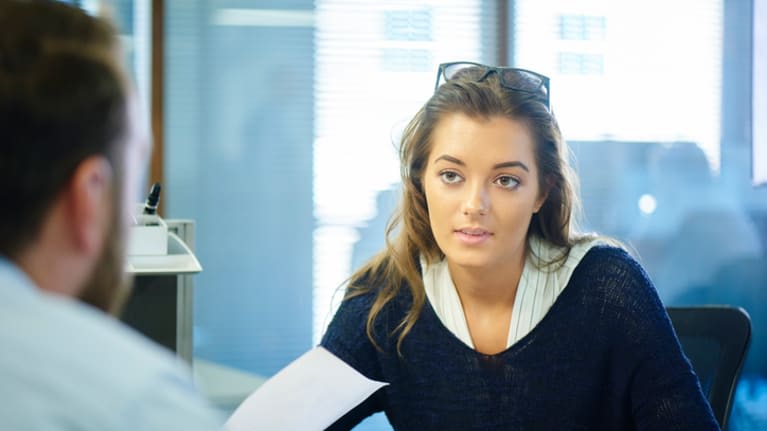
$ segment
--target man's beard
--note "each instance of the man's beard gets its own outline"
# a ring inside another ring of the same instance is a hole
[[[103,251],[98,259],[90,276],[79,296],[80,300],[110,314],[118,316],[130,294],[132,279],[125,271],[124,267],[125,259],[125,254],[120,211],[113,211],[113,215]]]

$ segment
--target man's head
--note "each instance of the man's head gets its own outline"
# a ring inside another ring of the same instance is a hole
[[[137,176],[136,171],[147,145],[137,133],[137,107],[127,81],[120,67],[117,35],[109,23],[70,6],[50,1],[3,0],[0,4],[0,201],[4,202],[0,216],[0,254],[16,262],[41,288],[66,295],[77,296],[102,309],[110,308],[121,283],[123,258],[122,239],[126,222],[126,200],[134,198],[131,188]]]

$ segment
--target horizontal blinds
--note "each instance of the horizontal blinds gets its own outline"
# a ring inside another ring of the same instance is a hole
[[[480,0],[442,1],[317,0],[316,4],[315,55],[314,211],[317,224],[315,232],[314,277],[315,339],[320,336],[332,311],[331,298],[336,288],[350,273],[352,264],[366,259],[371,251],[383,245],[383,222],[388,216],[394,200],[387,191],[400,180],[396,148],[401,130],[433,91],[438,63],[456,60],[487,61],[494,48],[483,36],[483,25],[495,17],[488,15],[488,3]]]
[[[682,0],[671,2],[660,0],[637,1],[633,0],[590,1],[574,2],[559,0],[517,0],[513,39],[516,65],[540,71],[552,78],[552,102],[563,132],[568,139],[581,140],[609,139],[631,141],[692,141],[702,147],[715,171],[719,166],[722,29],[722,0]]]

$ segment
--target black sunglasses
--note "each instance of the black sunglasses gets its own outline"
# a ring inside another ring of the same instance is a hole
[[[536,72],[524,69],[508,67],[494,67],[471,62],[463,62],[457,62],[443,63],[439,65],[437,80],[435,86],[435,92],[443,82],[448,82],[455,79],[464,78],[479,82],[487,78],[490,74],[495,73],[499,78],[500,84],[504,87],[511,90],[542,95],[545,99],[545,106],[550,111],[550,95],[549,78]]]

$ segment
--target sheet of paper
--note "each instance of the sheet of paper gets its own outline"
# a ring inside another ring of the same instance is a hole
[[[323,430],[387,383],[370,380],[322,347],[317,347],[304,354],[263,384],[238,407],[226,423],[227,429],[231,431],[244,431]]]

